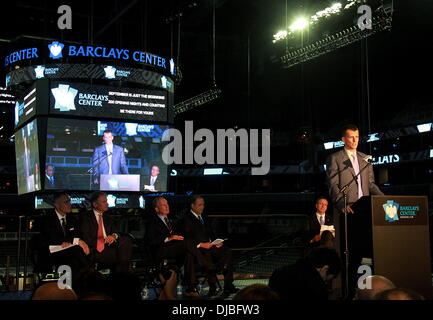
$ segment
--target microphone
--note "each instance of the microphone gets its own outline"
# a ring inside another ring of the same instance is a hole
[[[363,156],[363,160],[366,162],[371,164],[373,162],[373,158],[372,155],[366,155],[364,158]]]

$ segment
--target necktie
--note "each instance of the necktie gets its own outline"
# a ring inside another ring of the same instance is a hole
[[[61,219],[61,224],[63,231],[64,236],[66,236],[66,221],[64,217],[62,218]]]
[[[324,222],[324,217],[322,214],[320,217],[320,225],[324,225],[325,221]]]
[[[201,216],[202,215],[198,215],[198,218],[202,225],[203,223],[204,225],[204,222]]]
[[[355,174],[356,176],[359,172],[359,165],[358,160],[355,152],[352,154],[353,166]],[[361,179],[360,174],[357,178],[358,192],[358,199],[362,197],[363,195],[362,190]]]
[[[151,177],[150,185],[153,186],[155,182],[155,178],[153,177]]]
[[[164,220],[166,224],[170,234],[172,234],[173,230],[172,226],[170,222],[167,217],[164,217]]]
[[[104,243],[103,227],[103,223],[102,214],[99,214],[98,230],[97,237],[97,248],[96,248],[98,252],[102,252],[104,249],[105,244]]]
[[[50,180],[52,185],[54,185],[54,179],[52,175],[50,178]]]

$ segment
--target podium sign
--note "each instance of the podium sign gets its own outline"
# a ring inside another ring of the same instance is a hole
[[[374,274],[385,276],[394,282],[396,286],[412,289],[420,293],[427,299],[433,298],[432,291],[429,230],[427,196],[394,196],[386,195],[380,196],[362,197],[354,206],[356,214],[365,218],[371,218],[370,222],[372,226],[372,237],[371,241],[373,252],[373,260]],[[367,229],[366,234],[370,235]]]
[[[121,174],[117,175],[101,174],[100,177],[100,190],[103,191],[140,191],[140,175],[136,174]]]

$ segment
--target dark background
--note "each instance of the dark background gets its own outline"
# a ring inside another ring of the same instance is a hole
[[[270,175],[263,177],[240,176],[222,177],[173,177],[170,181],[171,191],[182,193],[189,190],[212,193],[223,192],[311,191],[326,192],[323,173],[316,169],[322,164],[327,153],[315,152],[315,146],[323,142],[339,140],[339,127],[348,122],[358,124],[363,135],[432,121],[433,116],[431,39],[433,28],[433,2],[428,0],[394,1],[392,30],[380,32],[368,38],[286,70],[276,61],[284,52],[284,45],[272,43],[272,36],[286,25],[286,16],[289,21],[301,14],[310,15],[335,1],[261,0],[216,0],[216,69],[215,76],[217,85],[222,91],[221,98],[176,116],[175,127],[183,128],[185,120],[194,120],[194,128],[272,128],[271,165],[298,165],[307,160],[315,169],[311,174],[297,175]],[[25,1],[3,2],[0,17],[0,53],[2,58],[15,38],[20,44],[29,41],[27,36],[91,43],[122,48],[136,48],[162,56],[173,57],[180,64],[182,79],[175,90],[175,104],[212,88],[212,1],[124,1]],[[0,105],[0,140],[0,192],[16,193],[14,145],[9,138],[13,133],[13,105]],[[432,184],[433,179],[431,160],[386,166],[387,178],[382,182],[394,185]],[[432,134],[423,134],[377,144],[385,152],[387,145],[397,144],[399,152],[412,152],[433,147]],[[57,7],[63,4],[71,5],[73,14],[72,30],[58,30],[57,25]],[[338,27],[338,22],[356,21],[356,16],[336,19],[310,30],[304,39],[314,39]],[[291,48],[299,46],[299,38],[287,44]],[[370,145],[361,145],[361,150],[371,154]]]

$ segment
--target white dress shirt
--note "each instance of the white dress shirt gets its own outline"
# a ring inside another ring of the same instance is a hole
[[[168,227],[164,220],[166,217],[168,220],[168,216],[162,216],[158,214],[157,215],[167,227],[168,229]],[[164,240],[164,242],[168,242],[169,241],[167,236]]]
[[[327,215],[325,214],[322,215],[317,212],[316,211],[316,216],[319,223],[320,225],[320,219],[323,215],[323,221],[324,221],[323,225],[325,225],[326,221],[325,216]]]
[[[67,222],[66,217],[66,213],[63,217],[56,209],[55,212],[59,220],[60,225],[62,226],[62,220],[64,217],[65,221],[65,229],[66,227]],[[78,238],[74,238],[73,240],[73,244],[78,245],[78,243],[80,239]]]
[[[190,212],[197,218],[197,220],[201,223],[199,216],[200,215],[197,215],[191,208]],[[209,237],[209,242],[212,242],[210,238]],[[201,244],[197,245],[197,248],[199,248],[199,245]],[[203,219],[202,216],[201,219]],[[204,219],[203,222],[204,224]]]
[[[344,148],[346,153],[348,156],[352,164],[352,167],[354,167],[353,160],[353,155],[355,154],[356,157],[357,155],[357,151],[353,152],[345,148]]]

